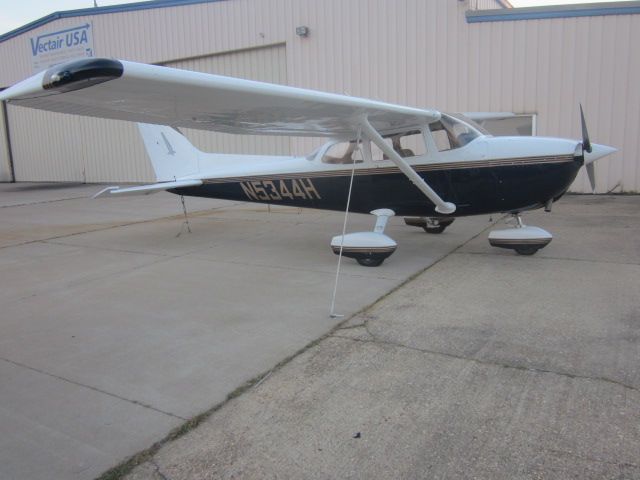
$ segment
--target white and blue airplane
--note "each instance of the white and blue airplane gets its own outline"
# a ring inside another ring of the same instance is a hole
[[[378,266],[395,251],[397,243],[383,233],[388,218],[393,215],[404,216],[407,224],[421,227],[430,233],[441,233],[456,217],[507,212],[516,217],[515,227],[490,232],[490,244],[529,256],[549,243],[553,236],[541,228],[523,225],[519,213],[541,207],[548,210],[567,190],[584,165],[594,186],[593,161],[617,151],[612,147],[590,143],[581,106],[582,140],[535,137],[493,137],[466,116],[414,108],[353,97],[112,59],[88,58],[57,65],[0,92],[0,99],[14,105],[65,113],[137,122],[158,180],[154,184],[130,187],[108,187],[95,196],[146,194],[165,190],[175,194],[344,211],[348,201],[350,211],[377,215],[375,231],[335,236],[330,244],[335,252],[355,259],[364,266]],[[242,134],[326,137],[329,141],[308,156],[231,155],[199,152],[177,128],[181,127]],[[482,113],[468,116],[482,120]]]

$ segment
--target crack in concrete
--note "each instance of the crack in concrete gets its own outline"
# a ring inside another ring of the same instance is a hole
[[[640,469],[640,465],[628,462],[618,462],[587,456],[581,455],[571,452],[563,450],[553,449],[545,449],[545,451],[558,456],[565,456],[598,463],[617,466],[623,468],[629,468]]]
[[[164,480],[171,480],[171,477],[170,477],[162,471],[160,466],[156,461],[154,457],[149,458],[149,463],[154,467],[156,472],[161,479]]]
[[[365,330],[372,338],[372,340],[356,338],[332,334],[331,337],[358,342],[384,345],[416,351],[421,353],[439,356],[471,362],[481,365],[512,369],[527,372],[546,373],[574,379],[600,381],[613,384],[636,392],[640,391],[638,387],[605,377],[600,377],[584,375],[567,372],[561,372],[537,367],[516,365],[505,363],[496,362],[474,358],[447,352],[426,349],[410,346],[397,342],[381,339],[370,331],[367,325],[365,325]]]
[[[86,388],[95,392],[107,395],[116,399],[130,403],[140,407],[144,408],[184,421],[188,420],[181,416],[162,410],[140,401],[127,398],[101,389],[93,386],[84,384],[58,375],[50,373],[40,369],[2,357],[0,357],[0,360],[18,367],[24,368],[50,377],[59,380],[81,387]]]

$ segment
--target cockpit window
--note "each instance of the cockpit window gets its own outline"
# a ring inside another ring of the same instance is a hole
[[[476,129],[469,124],[453,116],[445,114],[441,114],[441,119],[437,122],[430,124],[429,127],[439,152],[462,147],[466,145],[475,139],[481,136],[481,132]]]
[[[387,156],[372,142],[363,139],[361,149],[356,149],[356,145],[355,141],[334,143],[328,147],[322,156],[321,162],[331,164],[350,164],[354,162],[361,163],[364,161],[364,150],[370,146],[371,150],[371,159],[374,161],[388,160]],[[418,130],[389,135],[384,137],[385,142],[397,152],[400,156],[404,158],[423,155],[426,153],[426,149],[423,132]]]
[[[322,163],[335,164],[352,164],[355,158],[355,163],[362,163],[363,159],[362,148],[356,150],[356,144],[355,140],[350,142],[341,142],[333,144],[327,149],[322,158]]]
[[[426,152],[424,137],[421,131],[411,131],[385,137],[385,141],[402,157],[405,158],[424,155]],[[372,142],[371,147],[372,160],[375,161],[388,160],[387,156]]]

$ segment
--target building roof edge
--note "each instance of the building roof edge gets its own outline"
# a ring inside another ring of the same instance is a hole
[[[195,4],[220,2],[229,0],[149,0],[133,3],[99,7],[94,7],[64,11],[55,12],[40,18],[8,32],[4,34],[0,35],[0,43],[18,36],[59,19],[93,15],[128,12],[142,10],[190,5]]]
[[[595,16],[640,14],[640,1],[635,1],[619,1],[617,2],[562,5],[529,7],[485,10],[468,10],[466,14],[467,23],[528,20],[537,19],[563,18]]]

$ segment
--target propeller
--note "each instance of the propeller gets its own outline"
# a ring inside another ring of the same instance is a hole
[[[584,152],[591,153],[592,151],[592,147],[590,141],[585,119],[582,105],[580,104],[581,125],[582,133],[582,147]],[[595,172],[594,161],[589,163],[585,164],[585,166],[591,187],[594,192],[596,187],[595,182]]]

